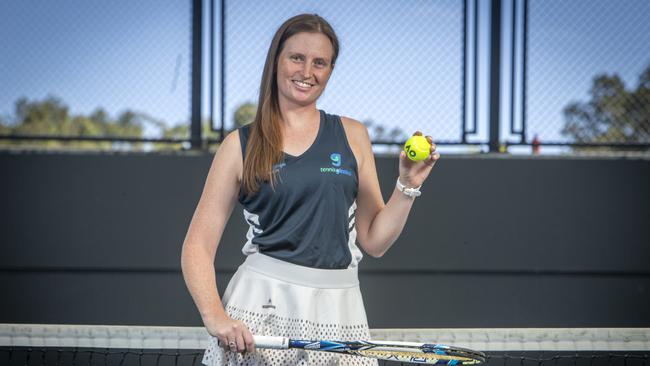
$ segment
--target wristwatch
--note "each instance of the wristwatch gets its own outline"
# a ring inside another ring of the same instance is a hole
[[[397,189],[404,194],[409,197],[414,198],[420,196],[421,194],[420,190],[421,186],[414,188],[408,188],[401,183],[398,176],[398,178],[396,184]]]

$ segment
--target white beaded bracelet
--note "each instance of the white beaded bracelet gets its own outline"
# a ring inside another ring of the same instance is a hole
[[[414,188],[408,188],[401,183],[398,176],[398,178],[396,184],[397,189],[408,197],[413,198],[420,196],[421,194],[420,190],[421,186]]]

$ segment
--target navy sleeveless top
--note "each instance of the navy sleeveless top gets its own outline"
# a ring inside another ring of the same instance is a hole
[[[285,153],[283,161],[273,166],[277,174],[275,189],[268,183],[261,184],[260,190],[252,196],[247,196],[240,189],[239,202],[244,206],[244,215],[249,227],[246,243],[242,251],[246,255],[258,252],[277,259],[309,267],[324,269],[339,269],[356,267],[362,256],[356,244],[356,232],[354,222],[358,186],[357,163],[348,142],[340,117],[320,111],[320,124],[317,136],[312,145],[300,156],[293,156]],[[244,158],[251,126],[244,126],[238,130]]]

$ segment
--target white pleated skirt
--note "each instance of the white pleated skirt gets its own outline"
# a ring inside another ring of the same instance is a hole
[[[292,264],[257,253],[249,255],[233,276],[222,298],[225,308],[230,317],[244,322],[254,335],[281,336],[296,339],[321,340],[370,340],[366,315],[360,290],[356,268],[336,270],[316,269]],[[227,351],[217,345],[217,339],[212,336],[203,358],[203,364],[211,366],[236,365],[274,366],[315,365],[332,366],[336,365],[367,366],[377,366],[376,360],[361,357],[314,351],[294,350],[257,350],[252,354],[240,354]]]

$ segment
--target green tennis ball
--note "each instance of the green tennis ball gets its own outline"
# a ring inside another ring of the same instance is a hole
[[[422,136],[415,135],[407,140],[404,146],[404,150],[408,158],[413,161],[421,161],[426,159],[430,154],[430,148],[431,146],[426,138]]]

